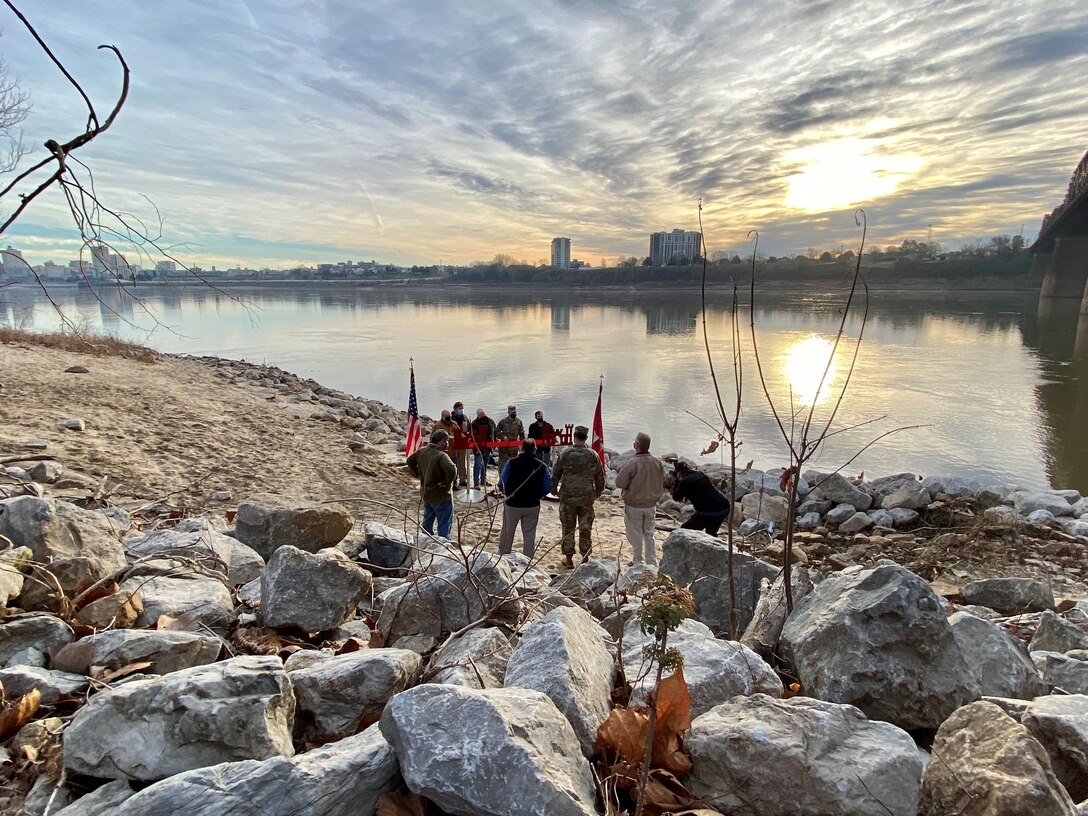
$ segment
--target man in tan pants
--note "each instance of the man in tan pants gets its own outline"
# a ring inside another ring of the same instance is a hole
[[[657,561],[654,537],[656,507],[664,489],[665,470],[662,462],[649,453],[651,439],[647,433],[639,432],[635,437],[633,444],[636,455],[622,467],[616,478],[616,485],[623,490],[625,531],[633,550],[633,564],[646,563],[656,565]]]

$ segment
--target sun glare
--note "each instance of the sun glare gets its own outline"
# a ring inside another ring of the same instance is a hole
[[[795,406],[809,406],[817,404],[825,398],[835,378],[837,365],[833,359],[828,369],[828,362],[832,355],[833,345],[831,341],[814,334],[793,344],[787,352],[784,369],[786,378],[792,393]]]
[[[918,156],[889,154],[880,151],[880,140],[848,138],[800,149],[790,154],[789,159],[802,165],[801,171],[789,177],[789,187],[785,202],[787,206],[802,210],[820,212],[868,202],[894,192],[901,183],[920,169],[923,160]]]

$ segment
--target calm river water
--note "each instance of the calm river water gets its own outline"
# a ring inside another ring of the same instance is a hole
[[[162,351],[223,356],[277,365],[330,386],[406,408],[409,358],[414,357],[420,410],[432,416],[462,399],[470,412],[481,406],[496,420],[514,403],[528,426],[537,408],[554,424],[590,424],[602,373],[606,446],[626,450],[636,430],[650,432],[655,453],[674,451],[697,459],[720,425],[703,345],[698,291],[589,292],[503,291],[489,294],[453,289],[360,289],[349,285],[242,288],[245,305],[200,287],[146,287],[145,302],[162,326],[147,334],[152,322],[139,306],[108,293],[105,305],[76,287],[56,290],[61,307],[91,327],[147,343]],[[985,481],[1088,489],[1088,351],[1075,349],[1077,317],[1038,319],[1032,296],[970,292],[918,294],[873,291],[856,366],[832,430],[876,421],[831,437],[812,467],[832,470],[852,459],[844,472],[872,476],[907,471],[928,475],[965,475]],[[756,338],[767,383],[781,417],[815,403],[815,417],[825,419],[844,378],[862,322],[860,313],[847,319],[847,340],[831,368],[830,386],[815,394],[840,318],[840,298],[820,291],[764,294],[756,308]],[[748,308],[742,309],[743,397],[739,461],[769,469],[789,461],[753,364]],[[58,325],[56,314],[33,289],[10,287],[0,292],[0,322],[44,329]],[[720,292],[710,297],[707,322],[725,404],[733,405],[728,298]],[[858,452],[881,433],[905,426],[921,426],[889,435]],[[718,462],[721,452],[700,459]]]

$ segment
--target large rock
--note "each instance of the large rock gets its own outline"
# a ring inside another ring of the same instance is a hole
[[[907,733],[888,723],[868,721],[856,707],[797,697],[785,701],[759,694],[722,703],[694,720],[686,744],[695,766],[686,780],[693,794],[724,813],[750,813],[762,816],[793,816],[800,813],[826,816],[915,816],[926,757]]]
[[[789,503],[787,498],[780,496],[774,496],[761,492],[755,492],[745,495],[740,501],[743,518],[775,523],[780,526],[784,525],[789,513]]]
[[[195,560],[204,568],[223,574],[232,586],[239,586],[260,577],[266,562],[256,551],[237,540],[218,531],[202,519],[190,519],[173,529],[164,529],[128,538],[123,543],[127,556],[131,561],[150,555],[178,556]]]
[[[668,635],[667,647],[676,647],[684,656],[683,671],[691,696],[691,716],[697,716],[736,696],[760,693],[781,698],[783,691],[782,682],[768,664],[749,648],[739,643],[715,638],[709,628],[695,620],[687,619]],[[648,673],[642,647],[651,644],[652,638],[642,633],[636,620],[629,620],[624,630],[622,656],[626,677],[631,681],[643,677],[632,689],[632,703],[644,703],[648,691],[653,688],[653,672]]]
[[[952,498],[975,498],[984,486],[979,482],[971,479],[959,477],[926,477],[921,484],[934,496],[944,494]]]
[[[51,670],[33,666],[17,666],[0,669],[0,686],[6,699],[10,701],[17,700],[34,690],[39,691],[41,705],[54,705],[60,700],[83,691],[89,683],[86,676],[59,670]]]
[[[572,725],[585,755],[590,757],[595,751],[597,730],[611,712],[611,695],[615,673],[615,655],[603,645],[606,634],[589,613],[578,608],[560,608],[554,610],[524,633],[507,666],[504,685],[508,688],[533,689],[547,694]]]
[[[193,769],[241,759],[263,759],[294,754],[291,738],[296,698],[278,657],[245,656],[147,679],[132,681],[96,695],[79,710],[64,733],[64,763],[70,771],[97,777],[155,780]]]
[[[85,510],[67,502],[24,496],[4,502],[0,515],[0,533],[12,541],[15,547],[28,546],[35,561],[47,565],[67,595],[78,593],[96,581],[125,567],[126,563],[124,552],[113,524],[101,513]],[[48,588],[37,581],[27,581],[18,602],[23,609],[56,609],[56,599]]]
[[[200,574],[183,572],[171,574],[149,574],[131,575],[121,583],[119,591],[125,593],[140,593],[144,609],[137,619],[137,625],[141,627],[155,626],[161,616],[166,616],[173,619],[183,618],[195,625],[202,625],[216,631],[225,631],[234,619],[234,605],[230,592],[220,579]]]
[[[267,759],[224,763],[179,774],[146,788],[109,813],[113,816],[164,816],[171,814],[198,816],[284,816],[291,814],[310,816],[373,816],[377,811],[377,801],[381,794],[396,787],[398,778],[396,755],[375,725],[361,733],[290,758],[276,757]]]
[[[1025,491],[1018,491],[1010,496],[1018,513],[1025,516],[1037,510],[1047,510],[1055,516],[1073,516],[1073,507],[1064,496],[1056,493],[1033,493]]]
[[[1072,798],[1077,801],[1088,799],[1088,695],[1052,695],[1037,698],[1029,704],[1021,719],[1022,723],[1042,745],[1050,759],[1055,774]]]
[[[726,543],[701,531],[689,530],[680,528],[671,533],[663,544],[659,571],[681,585],[689,587],[696,603],[696,617],[717,633],[730,634],[730,612],[728,575],[729,559]],[[762,579],[774,580],[780,569],[749,554],[735,552],[732,558],[737,628],[738,635],[744,631],[751,619],[760,594]]]
[[[917,510],[926,506],[933,500],[927,489],[917,482],[903,484],[882,499],[881,505],[883,509],[889,510],[899,508]]]
[[[403,531],[369,520],[362,525],[363,548],[366,555],[361,559],[375,574],[406,578],[415,543],[414,537]]]
[[[297,715],[307,739],[321,741],[343,738],[356,732],[363,721],[376,721],[388,700],[394,695],[417,684],[423,663],[417,653],[405,649],[383,648],[349,653],[321,660],[308,667],[292,671],[291,676],[297,700]]]
[[[763,580],[760,595],[752,618],[739,641],[762,656],[769,658],[774,654],[787,616],[787,605],[785,595],[784,571],[776,577],[773,582]],[[791,594],[794,605],[813,590],[813,583],[807,569],[798,566],[791,569]]]
[[[345,508],[337,504],[322,504],[288,496],[258,493],[240,504],[235,519],[235,531],[238,539],[255,550],[266,560],[281,546],[290,545],[309,552],[335,546],[351,531],[355,520]]]
[[[477,691],[454,686],[429,684],[416,687],[393,698],[382,716],[381,731],[395,749],[403,777],[408,788],[435,803],[446,812],[460,816],[594,816],[596,792],[590,765],[581,753],[574,729],[545,694],[531,690],[506,688]]]
[[[856,705],[871,718],[888,721],[907,729],[937,727],[956,708],[979,697],[977,685],[955,641],[941,601],[926,581],[895,564],[886,564],[869,570],[831,575],[797,605],[782,630],[781,648],[785,659],[794,666],[808,694],[827,701]]]
[[[430,682],[457,685],[475,689],[503,687],[507,664],[513,651],[509,639],[499,628],[480,628],[470,630],[446,644],[432,655],[428,665],[426,674]]]
[[[915,474],[905,472],[872,479],[866,483],[868,491],[874,495],[878,506],[887,496],[891,495],[904,486],[916,486],[920,485],[928,489],[927,485],[921,483]]]
[[[1029,699],[1049,693],[1049,688],[1040,676],[1023,643],[995,624],[965,612],[957,612],[947,618],[956,642],[983,696]]]
[[[24,583],[23,571],[34,557],[30,548],[25,546],[6,550],[0,553],[0,607],[6,606],[8,602],[18,597],[22,591]]]
[[[918,813],[923,816],[1075,816],[1074,803],[1056,778],[1046,753],[1025,727],[992,703],[979,701],[960,708],[940,726],[932,747],[932,757],[925,772]]]
[[[74,639],[73,629],[63,621],[51,615],[45,614],[27,614],[10,618],[0,625],[0,667],[21,665],[46,666],[51,656]]]
[[[557,575],[552,582],[553,587],[569,597],[586,601],[596,598],[616,584],[619,572],[618,563],[612,559],[596,559],[579,565],[570,573]]]
[[[178,631],[111,630],[87,636],[62,648],[56,655],[53,662],[54,667],[65,671],[87,674],[92,666],[99,666],[110,670],[139,662],[148,662],[152,665],[143,670],[149,674],[164,674],[215,662],[221,648],[221,641],[213,635]]]
[[[73,803],[60,810],[50,812],[58,816],[100,816],[105,813],[114,816],[117,808],[135,794],[127,780],[114,780],[81,797]]]
[[[966,603],[988,607],[1007,615],[1048,610],[1053,610],[1055,606],[1054,597],[1049,586],[1039,581],[1023,578],[992,578],[970,582],[963,587],[962,594]]]
[[[1061,694],[1088,695],[1088,661],[1078,659],[1059,653],[1035,650],[1031,652],[1031,656],[1044,684]]]
[[[803,475],[813,489],[806,497],[831,501],[837,504],[847,503],[857,511],[867,511],[872,505],[874,497],[855,486],[840,473],[824,474],[814,471],[808,471]]]
[[[1088,649],[1088,631],[1071,621],[1063,618],[1048,609],[1041,614],[1038,625],[1029,645],[1029,651],[1038,651],[1067,652],[1074,649]]]
[[[468,557],[467,563],[455,564],[436,575],[424,575],[416,581],[383,593],[381,613],[377,625],[386,642],[391,643],[403,636],[426,635],[440,638],[487,616],[496,622],[516,622],[521,608],[513,582],[513,575],[507,562],[493,553],[477,552]]]
[[[357,606],[370,590],[372,575],[337,549],[327,549],[314,555],[291,545],[283,545],[273,553],[261,578],[261,597],[260,618],[266,626],[274,628],[295,628],[309,633],[333,629],[354,616]]]

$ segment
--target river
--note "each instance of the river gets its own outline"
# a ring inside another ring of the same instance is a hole
[[[676,452],[704,461],[720,461],[722,451],[700,456],[720,427],[703,341],[699,291],[576,291],[361,288],[345,284],[239,288],[243,302],[202,287],[146,286],[142,305],[107,290],[100,301],[86,290],[60,286],[53,294],[66,313],[92,330],[113,333],[170,352],[229,357],[276,365],[339,389],[407,408],[409,358],[414,358],[420,411],[434,416],[457,399],[498,419],[514,403],[528,426],[537,408],[554,424],[590,424],[603,374],[603,417],[607,447],[627,450],[636,431],[650,432],[655,453]],[[842,293],[801,289],[760,293],[755,312],[756,345],[767,386],[783,424],[812,412],[818,426],[826,423],[847,375],[860,330],[865,332],[832,431],[810,466],[872,476],[907,471],[928,475],[964,475],[989,483],[1012,482],[1031,487],[1088,488],[1088,352],[1075,350],[1076,317],[1037,319],[1033,296],[1019,293],[873,291],[866,321],[857,308],[847,317],[845,336],[823,389],[816,393],[841,317]],[[753,351],[748,307],[740,314],[743,373],[739,461],[768,469],[788,463],[786,447],[761,386]],[[720,290],[709,295],[706,322],[724,404],[733,411],[729,294]],[[25,286],[0,289],[0,323],[47,330],[58,326],[58,316],[34,288]]]

